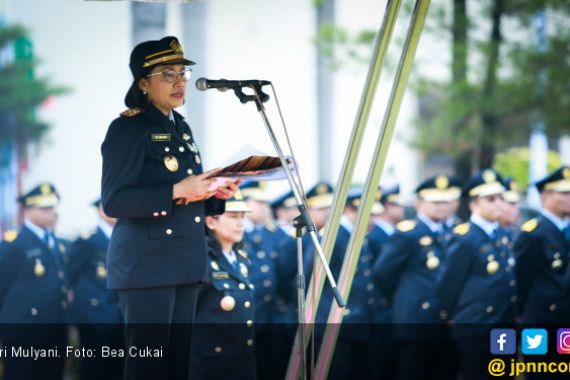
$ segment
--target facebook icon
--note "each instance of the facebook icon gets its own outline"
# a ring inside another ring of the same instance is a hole
[[[490,350],[492,354],[497,355],[511,355],[515,354],[516,350],[516,333],[514,329],[492,329],[490,336]]]

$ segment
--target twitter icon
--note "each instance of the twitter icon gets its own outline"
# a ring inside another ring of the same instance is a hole
[[[548,332],[544,329],[523,329],[521,342],[522,348],[522,353],[526,355],[543,355],[547,353],[548,349]]]

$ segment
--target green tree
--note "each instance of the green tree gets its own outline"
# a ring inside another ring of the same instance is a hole
[[[442,0],[433,5],[437,8],[432,14],[440,19],[437,27],[427,33],[451,33],[452,67],[450,81],[438,81],[422,76],[416,81],[416,89],[420,97],[421,111],[416,124],[417,130],[415,144],[428,153],[445,153],[451,156],[457,173],[465,178],[475,169],[492,166],[497,151],[513,145],[523,145],[527,143],[533,122],[537,116],[543,119],[546,133],[553,141],[562,134],[570,132],[570,83],[568,79],[570,72],[570,3],[557,0],[545,0],[533,2],[518,0],[497,0],[482,2],[459,0]],[[545,13],[548,27],[543,51],[538,47],[533,19],[540,11]]]
[[[36,118],[35,111],[45,100],[52,96],[64,93],[67,89],[60,87],[53,86],[47,78],[36,78],[33,72],[38,63],[31,55],[31,43],[28,37],[28,33],[22,26],[6,26],[0,28],[0,52],[11,48],[15,53],[15,59],[0,65],[0,111],[0,142],[6,142],[15,141],[21,149],[29,143],[39,142],[49,129],[48,124]]]

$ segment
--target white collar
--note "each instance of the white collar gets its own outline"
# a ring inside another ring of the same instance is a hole
[[[483,218],[478,214],[473,213],[470,218],[470,221],[478,226],[485,231],[486,234],[490,237],[492,237],[493,231],[499,227],[499,223],[497,222],[492,222],[487,220]]]
[[[569,224],[569,220],[567,219],[561,219],[546,209],[544,209],[541,211],[543,215],[544,216],[552,222],[558,229],[562,231]]]
[[[229,252],[222,251],[226,259],[229,263],[233,265],[233,263],[237,261],[237,258],[235,252],[232,250]]]
[[[168,117],[171,122],[175,124],[176,124],[175,120],[172,109],[170,112],[169,110],[169,114]]]
[[[442,229],[442,224],[431,219],[421,212],[418,212],[417,215],[418,219],[420,220],[427,225],[430,230],[435,233],[439,233]]]
[[[98,226],[102,231],[107,238],[110,239],[112,234],[113,228],[114,227],[110,225],[100,218],[98,218]]]
[[[24,219],[24,225],[29,229],[43,242],[45,241],[46,230],[38,226],[32,222],[27,219]]]
[[[391,236],[395,231],[395,226],[390,223],[382,219],[379,219],[379,218],[374,220],[374,224],[380,228],[389,236]]]
[[[340,221],[340,225],[342,225],[349,233],[351,235],[354,227],[353,225],[348,218],[344,215],[343,214]]]

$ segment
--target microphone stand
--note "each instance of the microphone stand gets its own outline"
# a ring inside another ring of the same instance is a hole
[[[269,96],[262,91],[262,84],[251,84],[249,87],[253,89],[255,95],[246,95],[239,86],[233,89],[235,94],[243,104],[251,101],[255,102],[258,111],[268,132],[269,136],[278,156],[286,175],[287,180],[296,200],[297,205],[300,215],[295,218],[293,224],[296,229],[298,270],[296,283],[298,306],[298,322],[300,326],[300,339],[299,346],[301,362],[301,379],[305,379],[306,373],[306,356],[304,350],[306,346],[305,341],[305,312],[304,308],[305,300],[305,279],[303,267],[303,252],[302,243],[303,227],[309,233],[314,247],[323,266],[330,286],[337,305],[342,308],[346,306],[331,272],[319,242],[316,232],[316,228],[310,216],[303,200],[299,186],[293,178],[292,172],[289,166],[265,112],[265,108],[262,104],[269,100]]]

